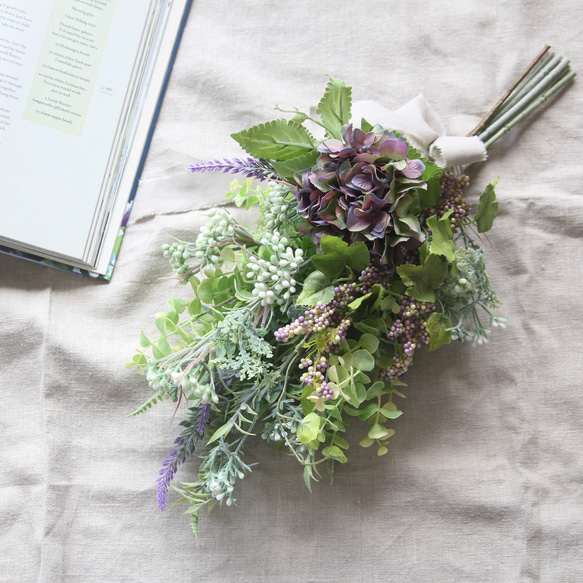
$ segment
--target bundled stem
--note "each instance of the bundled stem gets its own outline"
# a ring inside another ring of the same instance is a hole
[[[540,53],[518,78],[504,95],[468,135],[477,136],[482,140],[487,148],[491,145],[548,100],[552,96],[572,81],[576,74],[570,67],[570,61],[550,51],[550,46],[546,45]]]

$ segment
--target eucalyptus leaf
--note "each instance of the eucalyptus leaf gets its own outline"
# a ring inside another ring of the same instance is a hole
[[[375,366],[375,360],[371,353],[364,349],[362,349],[352,353],[352,366],[357,369],[364,371],[372,371]]]
[[[300,442],[306,445],[316,439],[317,439],[320,425],[320,417],[316,412],[311,412],[298,424],[297,431],[298,438]]]
[[[379,338],[372,334],[368,333],[364,333],[360,338],[359,343],[361,347],[365,349],[372,354],[378,349],[379,343]]]
[[[213,299],[213,289],[212,280],[208,279],[204,279],[200,284],[197,289],[197,295],[200,300],[205,303],[208,304],[212,303]]]
[[[368,433],[368,437],[374,440],[387,438],[390,434],[390,430],[380,424],[376,423],[371,428]]]

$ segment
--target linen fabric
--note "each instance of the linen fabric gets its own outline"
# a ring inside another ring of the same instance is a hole
[[[508,319],[507,329],[495,329],[487,345],[456,344],[416,355],[387,457],[357,446],[367,428],[355,423],[349,430],[348,464],[338,466],[333,486],[325,475],[308,492],[298,463],[257,438],[251,441],[244,460],[255,467],[236,489],[237,505],[201,516],[198,545],[180,506],[161,512],[156,507],[155,479],[179,429],[170,401],[134,418],[126,418],[151,395],[145,379],[124,366],[138,348],[140,331],[155,336],[154,316],[172,295],[188,298],[188,288],[176,286],[160,246],[175,239],[194,240],[211,207],[222,204],[232,176],[190,174],[188,164],[243,154],[229,134],[285,115],[272,108],[308,110],[318,103],[330,75],[354,87],[353,100],[372,100],[394,111],[422,92],[452,136],[465,136],[547,42],[583,72],[582,13],[579,0],[512,2],[370,0],[366,3],[250,0],[195,0],[189,16],[112,281],[107,284],[5,256],[0,257],[0,583],[140,583],[198,581],[225,583],[326,582],[571,583],[583,581],[583,420],[581,339],[583,271],[582,86],[579,80],[489,149],[487,162],[470,165],[469,199],[475,206],[484,186],[500,177],[496,191],[502,212],[483,242],[492,283],[504,305],[498,313]],[[182,465],[176,478],[187,482],[196,479],[195,458]]]

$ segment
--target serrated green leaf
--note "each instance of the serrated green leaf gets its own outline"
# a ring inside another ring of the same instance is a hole
[[[433,215],[427,218],[427,223],[432,232],[429,247],[429,252],[438,255],[444,256],[449,263],[453,263],[455,259],[456,246],[453,240],[453,232],[451,228],[450,217],[453,211],[446,212],[438,221],[437,216]]]
[[[329,136],[337,139],[341,139],[341,131],[344,125],[350,123],[352,100],[352,91],[344,82],[334,78],[330,78],[325,93],[318,106],[317,111]]]
[[[487,186],[479,201],[479,206],[474,218],[476,222],[479,234],[487,231],[492,227],[494,219],[495,219],[499,212],[499,205],[496,200],[495,187],[498,182],[498,178],[495,181]]]
[[[245,151],[256,158],[262,158],[270,160],[289,160],[295,158],[315,149],[316,145],[315,140],[305,127],[293,121],[281,120],[275,120],[265,124],[261,124],[232,135]]]
[[[320,242],[320,248],[324,255],[315,255],[311,258],[316,267],[331,279],[335,278],[343,272],[347,267],[358,273],[367,267],[370,262],[370,255],[365,243],[361,242],[350,245],[338,237],[328,235],[324,235]]]
[[[430,254],[427,257],[423,265],[405,264],[397,267],[397,272],[407,287],[406,294],[419,301],[435,303],[436,299],[435,290],[442,284],[447,274],[447,263],[440,255]]]
[[[334,298],[334,286],[330,285],[330,280],[326,275],[319,271],[313,271],[308,276],[304,282],[303,288],[296,301],[296,305],[314,307],[319,301],[325,304],[329,303]]]
[[[320,154],[317,150],[313,150],[292,159],[281,161],[274,161],[271,163],[273,167],[280,176],[286,178],[292,178],[296,172],[300,172],[312,167],[316,164],[316,161]]]
[[[430,340],[430,346],[429,350],[431,351],[435,350],[444,344],[448,344],[451,340],[451,331],[449,330],[452,326],[451,320],[443,314],[434,311],[428,319],[427,324],[427,330]]]

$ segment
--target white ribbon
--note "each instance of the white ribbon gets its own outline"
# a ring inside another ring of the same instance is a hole
[[[363,101],[354,103],[352,107],[353,124],[358,127],[363,119],[372,124],[379,124],[385,128],[403,134],[421,154],[435,161],[437,165],[446,168],[457,167],[464,167],[476,162],[486,161],[487,157],[486,148],[481,140],[476,136],[463,137],[447,136],[444,124],[439,116],[431,106],[427,103],[423,94],[420,94],[396,111],[391,111],[372,101]]]

